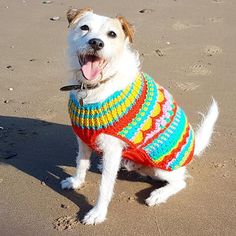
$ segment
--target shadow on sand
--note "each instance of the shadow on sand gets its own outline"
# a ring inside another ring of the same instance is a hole
[[[78,214],[79,221],[83,217],[85,213],[92,207],[84,196],[77,191],[68,191],[60,189],[60,181],[68,176],[60,166],[70,166],[75,167],[75,159],[77,148],[77,144],[76,139],[70,126],[42,121],[28,118],[0,116],[0,165],[11,165],[29,175],[34,177],[40,181],[44,182],[55,191],[66,197],[79,206],[80,210]],[[131,174],[124,171],[120,171],[118,178],[122,180],[125,180],[133,182],[137,181],[150,183],[152,187],[143,190],[137,193],[136,194],[138,201],[143,204],[144,200],[153,189],[163,186],[163,183],[154,181],[138,177],[136,174],[132,173]],[[97,164],[98,160],[94,154],[92,157],[92,164],[90,170],[91,171],[98,174]]]

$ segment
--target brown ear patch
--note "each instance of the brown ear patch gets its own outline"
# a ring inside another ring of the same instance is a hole
[[[121,16],[117,16],[117,18],[120,22],[122,26],[122,28],[124,32],[126,37],[128,37],[130,42],[132,43],[133,42],[134,30],[134,26],[132,25],[127,21],[125,17]]]
[[[68,23],[69,21],[69,26],[77,19],[81,17],[84,13],[90,11],[88,12],[93,12],[92,8],[88,7],[81,9],[70,9],[68,10],[66,15],[67,17]]]

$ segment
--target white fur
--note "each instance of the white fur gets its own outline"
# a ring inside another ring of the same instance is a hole
[[[97,202],[94,208],[89,212],[88,212],[83,221],[83,223],[88,224],[95,224],[100,223],[104,221],[106,217],[108,206],[111,200],[113,193],[114,186],[117,175],[119,169],[122,156],[122,151],[124,147],[124,143],[118,139],[114,137],[107,135],[101,134],[97,139],[97,144],[99,148],[103,153],[103,164],[102,177],[100,186],[100,190]]]
[[[208,112],[206,116],[203,115],[203,119],[202,119],[201,123],[196,131],[195,138],[195,146],[194,155],[198,155],[197,156],[201,155],[201,154],[209,144],[213,131],[213,130],[219,114],[218,107],[216,101],[213,99],[212,103]]]
[[[88,82],[82,78],[80,71],[81,67],[78,60],[78,52],[83,52],[89,49],[87,41],[92,38],[98,38],[103,40],[105,47],[97,53],[108,61],[108,65],[103,69],[103,76],[104,80],[109,77],[115,74],[108,82],[93,90],[88,90],[86,98],[84,99],[84,103],[92,103],[99,102],[105,99],[116,91],[123,89],[133,82],[139,70],[140,63],[138,53],[130,48],[130,43],[123,33],[122,28],[118,20],[90,13],[87,13],[78,23],[76,26],[69,30],[68,39],[68,53],[70,65],[74,75],[70,82],[74,84],[82,80],[84,83]],[[108,30],[114,30],[117,34],[117,39],[109,39],[106,35]],[[91,28],[91,31],[84,35],[84,32],[79,31],[79,27],[85,24]]]
[[[77,166],[77,170],[75,176],[66,178],[65,180],[61,181],[61,185],[62,189],[78,189],[82,186],[85,181],[86,171],[89,169],[90,165],[90,158],[92,151],[83,141],[78,138],[77,137],[79,147],[79,151],[78,155],[76,159]]]
[[[71,66],[74,73],[73,83],[80,81],[86,82],[80,73],[80,65],[77,57],[78,51],[87,49],[87,42],[90,38],[95,37],[103,39],[105,44],[104,48],[99,52],[101,56],[107,59],[108,63],[104,70],[104,79],[116,73],[110,80],[94,90],[87,91],[87,96],[84,100],[85,104],[90,103],[94,103],[102,101],[115,92],[124,88],[132,82],[139,70],[139,61],[137,52],[131,50],[129,41],[121,31],[121,26],[114,21],[113,19],[89,13],[78,20],[77,25],[69,31],[69,54]],[[155,179],[159,179],[168,182],[164,187],[154,190],[146,200],[147,205],[152,206],[165,202],[170,197],[186,187],[186,167],[182,167],[176,170],[170,172],[155,168],[151,168],[136,164],[132,161],[122,160],[122,151],[126,146],[123,141],[109,135],[101,134],[96,140],[98,147],[103,153],[103,158],[102,175],[98,199],[96,204],[86,215],[83,220],[83,224],[97,224],[103,222],[106,218],[108,207],[112,197],[117,173],[121,165],[130,171],[134,170],[143,175],[148,175]],[[89,157],[91,153],[90,148],[78,138],[79,146],[79,153],[77,159],[77,171],[75,176],[67,178],[61,182],[62,188],[71,188],[75,189],[81,187],[85,180],[85,176],[89,166]],[[199,129],[196,135],[196,147],[195,154],[199,155],[208,144],[218,115],[218,110],[216,102],[214,100],[211,108]],[[92,30],[87,35],[83,35],[79,30],[79,25],[86,24],[90,26]],[[106,39],[106,31],[111,28],[118,33],[117,39]],[[79,93],[75,92],[78,98],[84,96]]]

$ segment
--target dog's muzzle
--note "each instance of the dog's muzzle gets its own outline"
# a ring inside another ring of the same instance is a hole
[[[94,39],[90,39],[88,42],[89,45],[96,51],[101,50],[104,46],[104,42],[101,40],[97,38],[92,38]]]

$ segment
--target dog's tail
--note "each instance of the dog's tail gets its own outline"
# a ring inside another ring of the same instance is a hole
[[[198,127],[195,134],[195,146],[194,155],[198,156],[202,155],[201,154],[208,145],[209,145],[211,137],[213,132],[214,126],[217,120],[219,113],[217,102],[213,99],[212,103],[209,109],[207,114],[203,116],[201,123]]]

